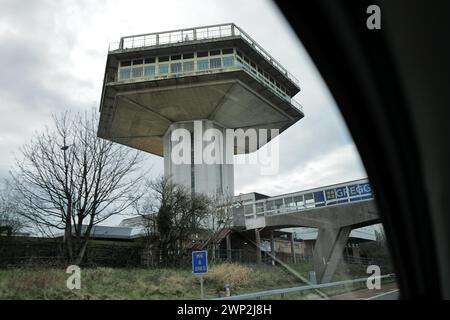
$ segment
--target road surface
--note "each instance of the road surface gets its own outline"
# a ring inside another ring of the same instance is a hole
[[[390,300],[398,300],[398,289],[396,283],[390,283],[388,284],[382,284],[381,289],[376,289],[372,290],[366,289],[362,289],[333,296],[330,297],[330,300]]]

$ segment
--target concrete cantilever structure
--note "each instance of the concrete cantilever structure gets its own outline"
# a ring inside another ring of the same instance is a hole
[[[282,132],[304,116],[301,106],[291,98],[300,91],[297,80],[250,37],[234,24],[219,25],[124,37],[119,43],[110,46],[106,66],[100,109],[101,113],[98,136],[160,156],[165,157],[165,174],[194,191],[210,194],[225,193],[234,195],[233,164],[174,164],[169,157],[174,142],[169,138],[172,131],[181,128],[193,131],[196,120],[201,120],[201,125],[221,131],[228,129],[277,129]],[[234,147],[234,154],[253,152],[263,145],[265,141],[259,141],[255,146]],[[190,143],[204,146],[208,143],[195,136]],[[220,147],[223,152],[227,144],[235,142],[225,140]],[[199,153],[194,147],[193,158]],[[273,138],[269,134],[267,142]]]

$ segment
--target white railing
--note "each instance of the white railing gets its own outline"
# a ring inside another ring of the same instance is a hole
[[[172,44],[188,43],[194,41],[212,40],[221,38],[236,37],[240,37],[245,41],[270,63],[294,83],[298,86],[299,82],[297,78],[290,73],[247,34],[233,23],[224,24],[177,30],[137,35],[122,37],[120,42],[112,43],[109,44],[109,51],[124,50],[148,47]]]

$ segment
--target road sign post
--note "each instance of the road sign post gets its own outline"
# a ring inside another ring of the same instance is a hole
[[[204,290],[203,281],[204,283],[203,275],[208,273],[208,266],[207,251],[193,251],[192,254],[192,273],[195,275],[200,275],[200,283],[201,295],[201,299],[204,299]]]
[[[201,291],[200,298],[202,300],[204,300],[204,285],[203,287],[204,281],[203,276],[200,276],[200,287]]]

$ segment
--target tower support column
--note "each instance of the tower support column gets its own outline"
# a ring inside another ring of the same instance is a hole
[[[226,148],[228,142],[226,138],[226,128],[220,126],[212,120],[195,120],[191,121],[176,122],[170,125],[163,138],[164,152],[164,173],[166,177],[170,177],[173,182],[184,186],[192,192],[203,193],[210,196],[224,195],[230,197],[234,196],[234,180],[233,163],[229,163],[226,158]]]

